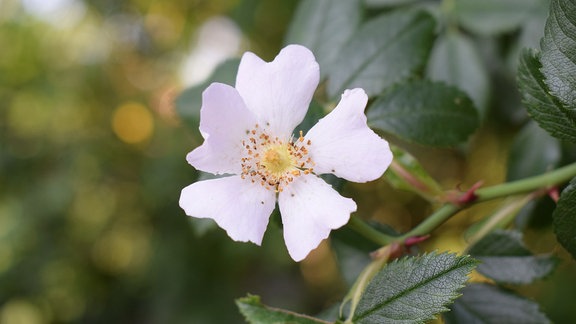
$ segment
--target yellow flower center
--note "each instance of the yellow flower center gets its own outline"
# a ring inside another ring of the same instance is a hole
[[[249,179],[251,182],[260,184],[267,189],[280,192],[297,177],[303,174],[308,174],[313,171],[314,163],[308,154],[308,149],[311,144],[311,140],[305,140],[301,131],[299,137],[295,140],[291,139],[287,141],[282,140],[277,137],[272,137],[265,131],[257,125],[252,129],[247,131],[247,137],[241,142],[244,149],[244,154],[241,159],[242,172],[241,175],[242,179]]]
[[[260,162],[260,164],[272,174],[280,174],[284,172],[293,167],[294,163],[294,159],[287,145],[273,145],[266,150]]]

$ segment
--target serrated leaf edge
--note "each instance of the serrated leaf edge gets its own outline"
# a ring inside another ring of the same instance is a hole
[[[550,128],[547,123],[542,123],[546,115],[555,115],[546,112],[542,112],[540,108],[534,107],[535,105],[531,104],[529,99],[547,105],[549,104],[554,106],[558,115],[565,120],[569,122],[576,127],[576,123],[571,116],[571,112],[566,108],[560,99],[552,94],[546,82],[547,78],[542,71],[543,65],[541,61],[541,52],[535,49],[528,48],[523,50],[520,60],[520,64],[517,71],[524,69],[526,73],[518,72],[517,78],[523,104],[527,109],[528,115],[542,128],[554,137],[563,140],[574,141],[574,137],[570,135],[566,135],[563,131]],[[532,95],[526,88],[530,88],[526,82],[532,83],[533,81],[537,85],[549,102],[543,102],[538,98]],[[534,75],[528,65],[527,59],[523,57],[529,55],[534,58],[538,66],[536,68],[538,75]],[[527,78],[522,75],[527,74],[533,80],[523,81]],[[538,117],[543,115],[544,118]]]
[[[418,257],[422,258],[446,255],[452,255],[459,260],[455,267],[443,272],[432,278],[427,280],[423,284],[422,282],[417,285],[412,287],[410,291],[414,290],[414,287],[421,286],[428,283],[441,276],[452,271],[456,270],[463,261],[473,266],[467,271],[467,276],[469,276],[479,262],[469,255],[463,255],[459,256],[455,253],[444,252],[440,254],[434,251],[420,256]],[[455,293],[450,297],[447,303],[443,305],[440,311],[425,319],[426,320],[434,319],[438,314],[449,311],[448,305],[452,304],[456,299],[462,295],[459,291],[464,288],[469,279],[455,288]],[[366,311],[360,316],[354,316],[354,322],[371,314],[379,308],[383,307],[383,305],[387,305],[391,301],[393,301],[405,295],[405,292],[395,296],[387,301],[387,303],[376,306]],[[412,262],[417,258],[415,257],[406,257],[399,259],[397,259],[390,264],[397,264],[401,262],[408,262],[408,260]]]

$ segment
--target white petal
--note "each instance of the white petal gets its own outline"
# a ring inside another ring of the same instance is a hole
[[[299,177],[279,194],[279,207],[283,223],[284,239],[290,255],[295,261],[300,261],[306,257],[310,251],[316,248],[323,239],[327,238],[331,230],[341,227],[347,223],[352,212],[356,211],[356,204],[352,199],[343,197],[328,184],[321,179],[313,175],[306,175]]]
[[[196,182],[183,189],[180,198],[180,207],[185,210],[187,215],[199,218],[211,218],[222,228],[226,230],[227,234],[234,240],[243,242],[250,241],[260,245],[267,226],[269,217],[275,206],[275,193],[249,181],[243,180],[238,176],[227,177]]]
[[[361,89],[345,90],[339,103],[335,109],[322,119],[306,134],[306,138],[312,141],[309,149],[310,155],[315,164],[314,172],[318,174],[331,173],[339,177],[356,182],[365,182],[374,180],[380,177],[391,163],[393,156],[389,148],[388,142],[381,138],[367,126],[364,111],[368,99],[365,91]]]
[[[253,111],[263,126],[268,125],[271,133],[282,138],[287,139],[297,125],[301,123],[305,115],[319,81],[319,66],[310,50],[300,45],[289,45],[282,50],[271,63],[266,63],[252,53],[248,52],[244,54],[240,63],[236,81],[236,87],[244,100],[248,108]]]
[[[227,84],[213,83],[203,92],[200,122],[200,130],[205,140],[203,144],[187,155],[187,161],[197,169],[203,171],[217,174],[230,173],[237,174],[241,173],[241,155],[243,150],[242,139],[246,136],[246,132],[256,124],[256,119],[252,112],[247,109],[237,90]]]

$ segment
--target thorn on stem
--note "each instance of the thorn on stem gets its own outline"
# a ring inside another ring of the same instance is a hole
[[[461,194],[456,192],[450,192],[445,196],[444,200],[455,205],[460,205],[458,206],[466,205],[475,201],[478,197],[475,192],[483,185],[483,181],[478,181],[467,190]],[[458,185],[457,189],[461,192],[462,191]]]
[[[547,193],[548,193],[549,197],[556,203],[558,202],[559,198],[559,190],[557,186],[550,188]]]
[[[404,242],[404,245],[408,248],[409,248],[426,240],[430,237],[430,234],[425,234],[427,235],[416,236],[407,238]]]

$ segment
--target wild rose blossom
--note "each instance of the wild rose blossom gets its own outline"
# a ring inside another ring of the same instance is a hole
[[[290,256],[296,261],[302,260],[333,230],[345,225],[357,207],[353,200],[342,196],[317,175],[329,173],[353,182],[366,182],[379,178],[391,163],[392,154],[387,143],[367,126],[364,111],[368,98],[363,89],[346,90],[336,108],[323,118],[304,135],[301,131],[297,134],[292,133],[304,118],[319,80],[319,67],[312,53],[302,45],[288,45],[269,64],[250,52],[244,54],[240,63],[235,87],[215,82],[203,92],[200,123],[200,129],[204,143],[187,155],[187,161],[198,170],[218,175],[225,174],[229,176],[194,183],[181,190],[180,205],[188,215],[200,218],[212,218],[233,240],[261,244],[270,216],[278,202],[283,225],[284,238]]]

